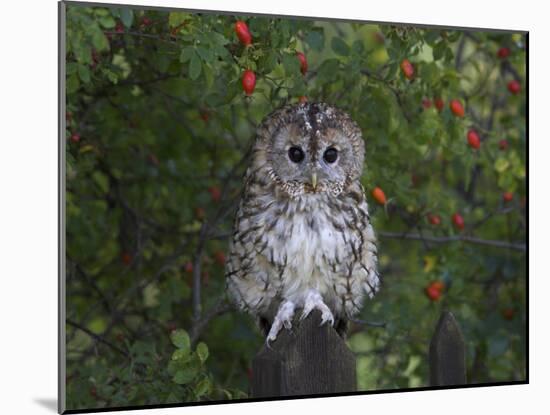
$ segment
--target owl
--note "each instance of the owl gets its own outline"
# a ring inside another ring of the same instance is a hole
[[[252,150],[251,162],[244,177],[244,188],[236,216],[226,264],[226,280],[228,293],[239,308],[256,316],[266,335],[266,342],[274,341],[283,327],[290,330],[296,312],[304,319],[314,309],[321,313],[322,324],[333,324],[340,334],[344,333],[348,323],[360,310],[366,296],[372,298],[379,288],[376,238],[370,222],[367,201],[360,179],[363,169],[365,148],[360,129],[345,112],[324,103],[304,103],[284,107],[270,114],[260,126]]]

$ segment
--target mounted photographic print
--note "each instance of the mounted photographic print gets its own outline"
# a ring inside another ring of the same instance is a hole
[[[59,410],[66,413],[329,396],[527,382],[527,200],[528,32],[337,20],[329,16],[312,18],[70,2],[60,2],[60,313]]]

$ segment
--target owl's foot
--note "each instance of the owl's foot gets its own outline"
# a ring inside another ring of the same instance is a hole
[[[334,325],[334,317],[331,311],[328,306],[324,303],[321,294],[316,290],[309,290],[306,295],[302,314],[300,318],[302,320],[306,318],[310,314],[312,310],[316,309],[320,311],[322,319],[320,326],[330,321],[331,326]]]
[[[281,304],[274,319],[270,330],[266,339],[266,343],[269,348],[269,341],[275,341],[279,332],[283,326],[287,329],[291,329],[292,325],[292,320],[294,316],[295,306],[293,302],[287,300],[282,303]]]

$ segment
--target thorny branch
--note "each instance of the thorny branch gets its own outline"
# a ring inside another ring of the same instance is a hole
[[[106,340],[103,336],[96,334],[85,327],[73,321],[74,320],[67,319],[66,322],[69,325],[82,331],[95,340],[107,346],[126,357],[130,356],[126,352],[110,342]]]
[[[490,246],[499,248],[503,248],[525,252],[526,250],[526,245],[522,243],[483,239],[470,236],[461,235],[441,237],[433,236],[425,236],[418,234],[406,234],[394,232],[381,231],[377,233],[381,238],[396,239],[403,239],[423,241],[431,242],[440,244],[442,243],[461,242],[466,242],[478,245]]]

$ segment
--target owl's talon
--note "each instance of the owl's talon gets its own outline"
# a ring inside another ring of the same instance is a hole
[[[292,321],[294,314],[295,306],[293,302],[289,301],[284,301],[280,306],[274,319],[270,330],[266,339],[266,343],[269,348],[269,341],[275,341],[279,332],[283,326],[287,329],[290,330],[292,326]]]
[[[305,318],[310,314],[313,309],[318,309],[321,313],[321,321],[320,326],[324,325],[325,323],[330,322],[331,326],[335,325],[334,324],[334,318],[332,313],[328,306],[324,303],[321,294],[316,290],[310,290],[306,295],[305,302],[302,315],[301,316],[301,320]]]
[[[300,317],[300,321],[305,319],[310,314],[313,309],[313,305],[308,305],[307,303],[304,307],[303,311]]]
[[[322,314],[322,318],[321,322],[319,326],[322,326],[328,322],[330,322],[330,326],[334,326],[334,318],[331,312],[325,313],[327,312],[323,312]]]

